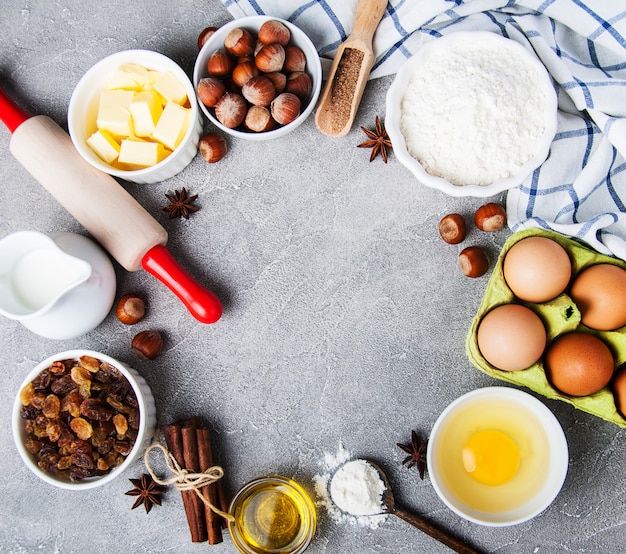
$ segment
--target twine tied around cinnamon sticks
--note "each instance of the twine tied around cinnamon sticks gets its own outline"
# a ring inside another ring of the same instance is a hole
[[[144,454],[144,462],[147,469],[154,481],[161,485],[167,486],[173,485],[180,491],[194,491],[205,505],[218,515],[228,520],[234,520],[233,516],[228,513],[221,510],[202,495],[201,488],[216,482],[223,477],[224,473],[223,468],[219,466],[210,467],[198,473],[191,472],[184,468],[181,468],[172,453],[159,441],[158,436],[155,436],[155,440],[146,450]],[[150,452],[155,449],[160,449],[164,455],[166,464],[172,475],[169,479],[160,479],[154,472],[150,464],[149,458]]]
[[[145,450],[144,461],[147,469],[154,480],[161,485],[175,485],[181,494],[192,542],[208,542],[213,545],[222,542],[222,531],[233,518],[228,512],[228,505],[224,491],[222,478],[224,474],[223,468],[214,464],[209,431],[199,425],[199,417],[194,417],[182,422],[163,426],[162,431],[165,438],[166,446],[161,443],[157,432],[154,442]],[[150,454],[155,450],[161,451],[165,457],[166,464],[171,473],[170,477],[162,479],[155,475],[150,462]]]

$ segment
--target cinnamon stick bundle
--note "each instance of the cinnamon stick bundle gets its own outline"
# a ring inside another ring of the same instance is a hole
[[[214,459],[211,446],[209,430],[201,427],[199,423],[199,418],[194,417],[184,422],[166,425],[162,428],[167,446],[181,468],[194,473],[203,472],[214,465]],[[226,527],[226,521],[203,502],[194,490],[183,490],[181,493],[192,542],[207,542],[212,545],[222,542],[222,529]],[[225,511],[224,504],[220,499],[219,489],[223,486],[221,480],[203,487],[199,490],[207,501]]]

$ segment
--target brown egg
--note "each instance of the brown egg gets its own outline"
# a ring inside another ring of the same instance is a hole
[[[503,371],[513,371],[525,369],[537,362],[545,349],[546,341],[546,332],[543,323],[537,314],[524,306],[513,304],[499,306],[487,313],[480,322],[477,332],[477,343],[483,357],[493,366]]]
[[[590,328],[598,330],[614,330],[626,325],[626,271],[615,265],[605,263],[591,266],[580,273],[575,279],[571,288],[571,296],[581,313],[581,319],[583,324]]]
[[[568,253],[560,244],[546,237],[532,236],[523,239],[513,245],[505,255],[503,265],[503,272],[507,285],[518,298],[525,301],[539,303],[551,300],[563,292],[567,286],[571,277],[571,263]]]
[[[574,396],[585,396],[595,393],[607,385],[611,379],[614,369],[614,360],[610,349],[601,339],[588,333],[572,332],[558,337],[547,350],[545,358],[545,369],[548,377],[554,387],[566,394]]]
[[[613,380],[612,387],[615,403],[618,410],[625,419],[626,417],[626,366],[623,366],[621,370],[616,374]]]

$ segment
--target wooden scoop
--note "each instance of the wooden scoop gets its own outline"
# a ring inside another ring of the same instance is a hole
[[[383,513],[394,515],[409,523],[459,554],[479,554],[479,552],[447,531],[439,528],[425,518],[422,517],[396,505],[394,495],[389,481],[383,470],[375,463],[368,460],[362,460],[376,471],[384,485],[384,489],[381,500],[382,500]],[[341,510],[339,506],[336,507]]]
[[[386,9],[387,0],[358,0],[354,26],[350,35],[338,48],[323,92],[316,111],[315,124],[320,131],[330,136],[341,137],[348,133],[351,128],[367,82],[374,60],[372,40],[375,31]]]

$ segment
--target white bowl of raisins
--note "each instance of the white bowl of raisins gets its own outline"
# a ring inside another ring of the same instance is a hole
[[[13,436],[19,453],[28,468],[47,483],[66,489],[87,489],[103,485],[115,478],[142,455],[153,435],[156,425],[156,410],[153,396],[143,377],[124,363],[99,352],[81,349],[62,352],[45,359],[32,370],[22,384],[15,400],[13,412]]]
[[[318,100],[322,83],[322,71],[320,57],[313,42],[299,27],[288,21],[275,17],[258,15],[236,19],[217,29],[206,41],[199,52],[194,66],[193,81],[200,108],[209,121],[224,132],[236,137],[251,140],[266,140],[284,136],[302,124],[312,112]]]

